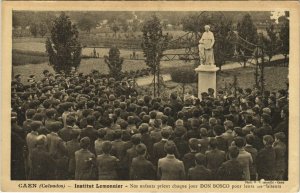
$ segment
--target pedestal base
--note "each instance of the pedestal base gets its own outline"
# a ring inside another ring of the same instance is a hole
[[[208,92],[208,88],[211,88],[215,90],[214,94],[216,98],[216,73],[218,70],[218,68],[214,65],[199,65],[195,70],[198,74],[198,98],[202,100],[201,95],[202,92]]]

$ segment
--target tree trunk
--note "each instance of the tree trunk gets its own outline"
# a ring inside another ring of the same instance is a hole
[[[183,91],[182,96],[183,101],[184,100],[185,88],[185,83],[183,83],[182,86]]]
[[[157,79],[158,77],[157,84],[157,92],[159,98],[160,95],[160,67],[158,63],[157,66]]]
[[[154,79],[153,82],[154,80],[153,89],[153,96],[156,97],[156,71],[155,69],[153,75],[154,75]]]

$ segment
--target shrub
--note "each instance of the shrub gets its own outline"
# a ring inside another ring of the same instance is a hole
[[[197,75],[195,71],[192,67],[183,67],[181,68],[177,68],[171,69],[170,74],[173,81],[175,82],[184,84],[197,82]]]

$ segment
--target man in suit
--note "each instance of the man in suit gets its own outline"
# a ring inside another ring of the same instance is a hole
[[[163,128],[161,132],[162,136],[162,138],[160,142],[154,143],[153,148],[153,156],[152,161],[153,165],[157,166],[158,162],[159,159],[165,157],[167,154],[164,149],[165,142],[166,143],[169,139],[171,134],[168,128]],[[177,158],[179,157],[177,148],[176,147],[175,153],[175,157]]]
[[[95,140],[94,144],[95,148],[95,152],[96,156],[101,155],[103,153],[102,148],[103,143],[107,140],[104,139],[106,135],[106,130],[103,128],[101,128],[97,130],[97,136],[98,136],[97,140]]]
[[[274,134],[275,140],[274,144],[273,142],[273,147],[275,151],[276,157],[276,162],[275,176],[276,180],[285,180],[285,176],[287,165],[287,148],[285,142],[284,142],[286,137],[284,133],[283,132],[279,132]]]
[[[163,180],[184,180],[185,178],[185,171],[184,167],[183,162],[175,158],[176,146],[174,142],[172,141],[167,141],[164,146],[165,152],[167,153],[166,157],[159,159],[158,164],[157,173],[158,179]]]
[[[138,155],[137,157],[133,158],[131,165],[130,172],[130,180],[155,180],[155,169],[152,163],[145,158],[147,149],[145,145],[141,143],[137,145],[136,146],[135,148]]]
[[[80,135],[80,138],[87,137],[91,140],[91,144],[95,144],[94,143],[97,138],[97,131],[94,127],[95,117],[92,115],[88,115],[86,119],[87,119],[87,124],[86,128],[82,129],[82,131]],[[89,148],[89,150],[93,153],[95,153],[94,145],[90,145]]]
[[[119,159],[114,156],[109,153],[111,153],[112,145],[110,141],[105,141],[104,143],[103,141],[102,148],[103,154],[97,156],[96,163],[98,170],[98,180],[115,180],[119,179],[117,172],[117,171],[119,167]]]
[[[37,141],[38,134],[37,131],[42,125],[43,124],[39,121],[32,121],[30,125],[31,132],[27,134],[26,139],[27,148],[28,152],[27,159],[27,166],[24,167],[26,167],[28,172],[27,173],[27,178],[29,175],[30,171],[32,167],[31,156],[32,150],[35,148]]]
[[[211,170],[207,169],[205,165],[206,165],[206,157],[202,153],[198,153],[196,154],[195,155],[195,167],[193,167],[188,170],[187,179],[188,180],[210,180],[212,179]]]
[[[231,180],[238,181],[243,180],[243,169],[241,165],[237,159],[239,152],[238,148],[236,146],[233,146],[229,147],[229,158],[231,159],[223,163],[222,164],[218,170],[217,174],[218,178],[218,180]]]
[[[176,126],[175,130],[174,131],[175,136],[174,140],[173,140],[176,145],[177,148],[179,153],[179,159],[182,159],[185,154],[188,153],[189,149],[188,143],[184,138],[183,136],[185,135],[187,130],[186,129],[184,126]]]
[[[199,140],[200,146],[201,144],[200,148],[200,152],[203,154],[206,154],[204,153],[208,150],[210,138],[209,140],[208,136],[208,132],[206,128],[200,128],[200,136],[201,138]]]
[[[216,177],[216,173],[218,169],[225,160],[225,152],[218,149],[218,143],[216,139],[212,137],[209,144],[210,150],[206,151],[205,156],[206,154],[207,164],[207,168],[211,170],[214,180]]]
[[[272,136],[268,135],[265,135],[263,138],[263,142],[265,146],[265,147],[258,152],[257,159],[257,166],[258,180],[262,179],[267,180],[275,180],[274,171],[274,170],[276,166],[276,154],[274,148],[272,147],[273,141],[274,141]]]
[[[32,168],[30,174],[30,180],[51,180],[55,179],[54,171],[56,167],[55,162],[51,155],[47,152],[46,147],[46,136],[40,134],[37,138],[36,147],[32,150],[30,159],[32,160]]]
[[[66,142],[71,140],[72,139],[71,136],[73,132],[73,126],[76,121],[75,117],[71,115],[68,115],[66,119],[66,127],[62,128],[58,133],[58,134],[63,140],[64,141]]]
[[[69,159],[68,163],[68,167],[69,179],[74,179],[75,177],[75,163],[75,152],[79,150],[80,150],[80,144],[78,140],[79,136],[79,132],[74,130],[71,135],[71,140],[66,143],[66,147],[67,153]]]
[[[131,136],[131,141],[133,145],[133,146],[126,151],[125,160],[124,165],[125,163],[127,167],[130,168],[131,166],[132,159],[138,156],[136,149],[136,146],[141,143],[141,138],[140,134],[133,134],[135,135]]]
[[[150,161],[152,159],[153,155],[153,140],[150,136],[149,131],[149,125],[145,123],[142,123],[139,128],[139,130],[141,134],[141,143],[145,144],[147,148],[147,152],[150,157]]]
[[[239,154],[237,158],[237,160],[241,165],[243,169],[243,179],[249,181],[250,179],[250,166],[251,166],[253,162],[251,154],[246,151],[245,151],[244,147],[245,145],[245,141],[243,137],[239,137],[239,136],[234,139],[234,141],[236,146],[239,150]]]
[[[189,146],[190,152],[189,152],[184,155],[182,160],[184,164],[186,172],[187,173],[190,168],[195,166],[195,156],[199,151],[200,144],[199,143],[198,139],[194,138],[190,138],[192,139],[189,139]]]
[[[58,132],[62,127],[62,123],[57,121],[58,122],[54,122],[50,125],[51,133],[47,135],[47,148],[49,152],[52,157],[56,162],[56,172],[55,170],[56,175],[56,179],[60,180],[65,179],[67,179],[67,175],[68,171],[67,172],[68,160],[67,153],[65,144],[63,140],[59,137]]]
[[[252,163],[250,166],[250,180],[256,180],[257,173],[256,168],[256,161],[257,153],[258,153],[257,149],[253,147],[253,145],[255,138],[253,134],[250,134],[246,135],[246,144],[244,148],[245,150],[246,151],[251,154],[253,162]]]
[[[120,130],[115,130],[113,134],[114,138],[114,141],[110,142],[112,143],[111,155],[115,156],[120,162],[118,170],[117,170],[119,178],[123,180],[129,179],[128,178],[128,172],[125,161],[126,149],[126,142],[125,142],[121,139],[122,135],[122,131]]]
[[[91,180],[95,179],[95,174],[94,172],[95,170],[93,166],[95,159],[95,155],[88,150],[88,148],[90,144],[90,139],[87,137],[83,137],[80,141],[80,145],[81,149],[75,152],[75,160],[76,164],[75,175],[75,180]]]
[[[227,141],[222,135],[225,131],[224,127],[220,125],[216,125],[216,127],[215,125],[213,129],[215,136],[216,141],[217,139],[218,146],[217,146],[219,150],[221,150],[225,152],[227,152],[228,148],[228,143]]]

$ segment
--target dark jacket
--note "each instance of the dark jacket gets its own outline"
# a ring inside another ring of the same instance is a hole
[[[213,150],[208,151],[204,154],[206,155],[207,164],[207,168],[211,170],[213,175],[215,175],[218,169],[225,160],[225,152],[217,149],[215,149]]]
[[[274,148],[271,146],[266,146],[258,152],[257,159],[257,171],[259,179],[272,180],[274,179],[274,172],[276,161],[276,156]]]
[[[75,152],[79,150],[80,148],[80,143],[76,140],[71,140],[66,143],[67,154],[69,159],[68,166],[68,171],[74,178],[75,173],[75,169],[76,165],[75,160]]]
[[[196,166],[189,169],[188,172],[187,176],[187,180],[212,180],[212,175],[211,170],[207,169],[205,166],[201,165],[196,165]]]
[[[183,162],[177,159],[176,159],[174,155],[167,155],[166,157],[159,159],[158,164],[157,173],[158,179],[163,180],[184,180],[185,178],[185,171],[184,167]]]
[[[164,139],[159,142],[155,143],[153,146],[153,156],[152,160],[154,165],[157,165],[158,164],[158,160],[161,158],[165,157],[167,155],[165,151],[164,150],[164,146],[166,142],[166,139],[165,141]],[[177,158],[180,156],[177,154],[179,154],[177,149],[176,148],[175,157]]]
[[[154,144],[153,140],[148,133],[141,135],[141,143],[145,144],[145,145],[147,148],[147,152],[150,156],[151,158],[153,155],[153,144]]]
[[[98,180],[117,180],[118,178],[117,172],[119,161],[115,156],[113,156],[105,154],[102,154],[97,156],[97,161],[96,159],[98,171]]]
[[[250,174],[251,176],[256,175],[257,170],[256,169],[256,159],[258,152],[255,148],[250,145],[247,145],[244,147],[245,151],[246,151],[251,154],[253,162],[250,166]]]
[[[217,172],[218,180],[233,180],[238,181],[243,180],[243,169],[240,163],[235,159],[236,160],[229,160],[223,163],[220,167]]]
[[[186,172],[187,173],[189,169],[195,166],[195,154],[199,153],[197,152],[190,152],[184,155],[182,160],[184,164]]]
[[[97,130],[95,129],[91,126],[87,126],[86,128],[82,129],[82,131],[80,135],[80,138],[87,137],[89,137],[90,141],[90,143],[89,150],[93,153],[95,153],[94,144],[94,143],[97,138]]]
[[[35,147],[32,151],[30,159],[32,160],[32,168],[30,171],[30,180],[51,180],[55,179],[55,175],[54,171],[56,167],[55,162],[51,155],[47,152],[45,147],[41,146]]]
[[[228,151],[228,142],[224,137],[220,136],[216,136],[215,138],[217,141],[218,146],[217,144],[217,146],[219,150],[226,152]]]
[[[179,155],[179,159],[182,159],[185,154],[189,152],[189,146],[187,141],[181,137],[177,137],[173,140],[177,148]]]
[[[58,134],[63,140],[64,141],[66,142],[71,140],[71,136],[73,131],[73,128],[69,126],[65,127],[67,128],[62,128],[58,133]]]
[[[133,180],[155,180],[155,170],[153,165],[150,161],[146,160],[144,156],[136,156],[138,157],[133,158],[130,170],[130,179]]]
[[[93,160],[95,159],[95,155],[88,150],[86,149],[81,149],[75,152],[76,169],[75,170],[75,180],[93,180],[95,177],[94,169],[93,164]]]

